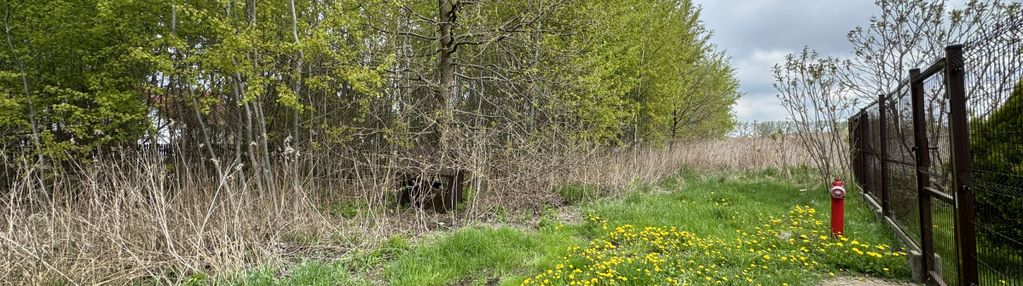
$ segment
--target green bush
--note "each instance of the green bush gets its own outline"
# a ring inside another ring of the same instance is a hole
[[[1006,242],[1005,238],[1016,238],[1023,237],[1023,188],[1023,96],[1020,84],[1017,84],[1006,102],[986,118],[973,120],[971,126],[973,165],[972,189],[975,197],[978,222],[994,232],[986,231],[981,234],[993,242]]]
[[[568,185],[562,186],[557,189],[557,192],[561,197],[566,205],[574,205],[591,200],[599,196],[600,188],[595,186],[582,184],[570,184]]]
[[[368,208],[367,204],[365,201],[357,199],[353,199],[332,205],[328,210],[331,215],[350,219],[362,214],[364,210]]]

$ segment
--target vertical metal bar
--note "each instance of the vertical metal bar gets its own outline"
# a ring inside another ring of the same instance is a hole
[[[880,179],[880,188],[882,213],[885,217],[890,215],[889,200],[889,182],[890,178],[889,167],[888,133],[887,114],[888,104],[887,100],[888,94],[881,94],[879,100],[879,114],[880,158],[879,158],[881,170]]]
[[[927,171],[930,166],[929,142],[927,135],[924,99],[924,78],[920,78],[920,69],[911,69],[910,74],[912,113],[915,146],[917,186],[921,243],[921,251],[923,256],[922,265],[925,270],[923,277],[925,283],[932,283],[930,273],[935,270],[934,248],[933,244],[931,202],[929,192],[925,189],[930,187],[930,177]]]
[[[873,188],[875,179],[872,173],[874,170],[871,158],[877,158],[870,152],[874,152],[871,145],[872,140],[870,130],[871,125],[869,115],[864,108],[862,112],[863,130],[862,129],[863,150],[868,152],[863,152],[864,164],[864,195],[876,196],[877,190]]]
[[[976,240],[974,200],[970,185],[970,178],[971,152],[968,125],[968,115],[966,106],[964,58],[961,45],[946,46],[946,68],[947,92],[949,99],[949,122],[951,139],[952,157],[953,186],[955,193],[956,210],[955,215],[955,233],[957,253],[957,264],[959,276],[959,285],[978,285],[978,275],[976,251]]]
[[[862,111],[856,115],[857,125],[855,131],[856,140],[855,145],[857,150],[856,157],[857,162],[856,166],[857,170],[856,173],[857,179],[860,187],[862,193],[863,191],[863,183],[866,182],[864,177],[866,166],[865,168],[864,151],[864,143],[863,128],[864,124],[868,124],[863,120],[864,117]]]
[[[846,142],[850,148],[849,159],[851,163],[852,173],[853,179],[857,182],[859,182],[859,178],[858,176],[859,172],[858,159],[859,155],[858,150],[858,128],[859,124],[858,121],[859,115],[858,113],[848,118],[847,122],[848,130],[847,129],[848,135],[847,133],[848,142]]]
[[[861,110],[859,117],[859,121],[860,123],[858,127],[859,134],[858,136],[860,141],[859,143],[860,153],[859,151],[860,159],[860,174],[862,181],[861,186],[863,194],[867,194],[870,185],[869,177],[868,150],[868,144],[869,136],[867,132],[867,128],[869,125],[868,117],[865,110]]]

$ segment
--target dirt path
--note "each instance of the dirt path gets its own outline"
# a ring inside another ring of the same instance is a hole
[[[822,286],[910,286],[915,284],[904,282],[896,282],[886,281],[881,279],[868,277],[836,277],[825,281],[820,284]]]

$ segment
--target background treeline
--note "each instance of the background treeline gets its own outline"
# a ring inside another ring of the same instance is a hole
[[[1,6],[6,45],[0,52],[0,142],[6,156],[51,167],[119,150],[158,149],[181,160],[201,158],[222,169],[232,161],[255,175],[284,157],[350,158],[355,154],[428,154],[432,157],[455,157],[474,147],[487,153],[520,149],[552,154],[572,149],[645,143],[659,145],[671,140],[724,136],[734,124],[729,108],[737,98],[737,82],[724,54],[707,41],[710,34],[699,22],[699,9],[688,1],[553,1],[531,0],[483,1],[374,1],[370,0],[306,1],[91,1],[6,1]],[[305,172],[317,165],[339,161],[306,159]]]
[[[504,217],[536,218],[546,208],[563,204],[554,186],[577,182],[606,184],[598,190],[608,193],[637,179],[673,173],[683,158],[722,164],[706,147],[676,147],[672,157],[655,152],[672,142],[725,137],[735,121],[729,110],[738,97],[737,82],[726,55],[709,42],[710,33],[700,22],[699,9],[689,1],[465,0],[412,1],[396,0],[129,0],[0,0],[3,40],[0,55],[0,226],[0,278],[19,285],[183,283],[191,275],[220,275],[306,256],[331,257],[350,249],[365,249],[398,232],[414,235],[427,230]],[[396,206],[395,192],[404,174],[444,172],[453,168],[469,171],[464,204],[446,214]]]

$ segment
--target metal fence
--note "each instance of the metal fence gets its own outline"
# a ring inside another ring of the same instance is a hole
[[[892,93],[880,95],[878,100],[849,119],[852,160],[855,178],[871,202],[878,206],[885,219],[908,240],[908,247],[921,254],[920,262],[928,285],[1023,285],[1023,86],[1023,36],[1018,22],[993,32],[964,46],[947,46],[945,55],[928,68],[910,70],[910,76]]]

